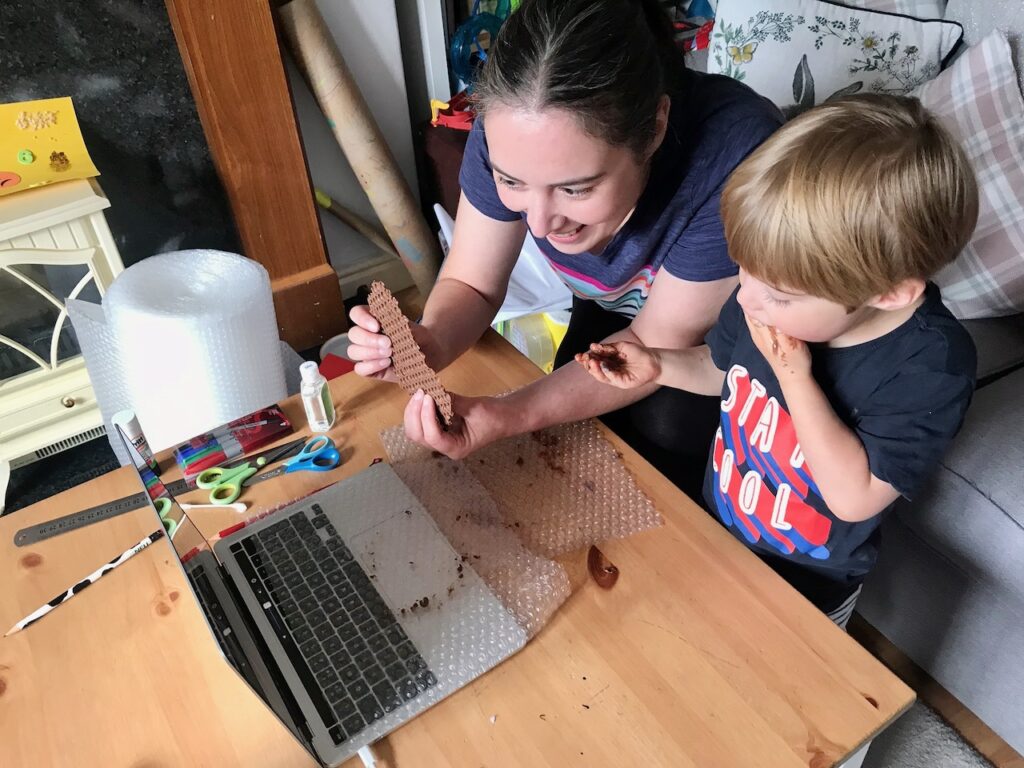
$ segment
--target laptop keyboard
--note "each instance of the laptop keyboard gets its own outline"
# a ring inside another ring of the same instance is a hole
[[[428,666],[318,504],[311,505],[311,513],[300,509],[229,548],[246,576],[335,744],[340,744],[438,682]]]
[[[187,575],[200,602],[202,608],[214,630],[214,635],[228,661],[248,680],[253,678],[246,658],[232,630],[221,603],[216,594],[202,564],[196,564],[187,566]]]

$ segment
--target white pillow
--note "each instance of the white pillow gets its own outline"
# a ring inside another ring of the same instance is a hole
[[[834,97],[860,92],[906,94],[936,76],[959,43],[963,33],[959,24],[940,20],[919,20],[910,17],[853,8],[821,0],[720,0],[711,44],[708,70],[741,80],[792,115]]]

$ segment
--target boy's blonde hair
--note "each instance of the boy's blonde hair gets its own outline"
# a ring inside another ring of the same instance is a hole
[[[927,279],[957,256],[972,234],[977,220],[978,194],[972,168],[958,143],[915,98],[870,95],[846,98],[814,108],[785,125],[754,152],[732,173],[721,196],[722,216],[731,257],[746,271],[771,285],[831,300],[853,309],[889,291],[905,278]]]

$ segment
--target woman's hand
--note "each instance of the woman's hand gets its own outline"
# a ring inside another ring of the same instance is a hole
[[[349,358],[356,362],[355,370],[360,376],[395,382],[397,378],[391,365],[392,346],[390,338],[382,334],[379,322],[372,316],[365,305],[354,306],[350,314],[352,325],[348,333],[350,344],[347,353]],[[432,361],[434,345],[434,340],[429,330],[418,324],[410,323],[411,331],[414,339],[426,356],[427,363],[433,367]]]
[[[757,348],[766,359],[781,384],[787,379],[799,376],[811,376],[811,354],[808,345],[804,342],[780,332],[773,326],[767,326],[744,315],[752,338]]]
[[[404,415],[404,424],[407,437],[412,441],[425,446],[454,459],[460,459],[500,438],[505,435],[503,419],[500,409],[494,406],[501,398],[483,397],[465,397],[453,394],[452,401],[455,416],[448,430],[444,432],[438,420],[436,405],[432,397],[418,390],[408,402]]]
[[[636,388],[655,381],[661,373],[661,363],[656,351],[635,343],[622,341],[608,344],[591,344],[589,352],[577,354],[574,359],[583,366],[591,376],[604,383],[623,389]]]

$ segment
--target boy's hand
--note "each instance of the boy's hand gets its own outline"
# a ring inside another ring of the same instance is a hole
[[[591,344],[589,352],[577,354],[575,358],[594,378],[604,383],[623,389],[635,388],[656,380],[661,373],[661,363],[656,352],[646,347],[630,342],[615,342],[611,344]]]
[[[782,333],[772,326],[767,326],[744,315],[752,338],[758,349],[769,363],[780,382],[785,378],[804,375],[809,376],[811,372],[811,355],[808,345],[804,342]]]

